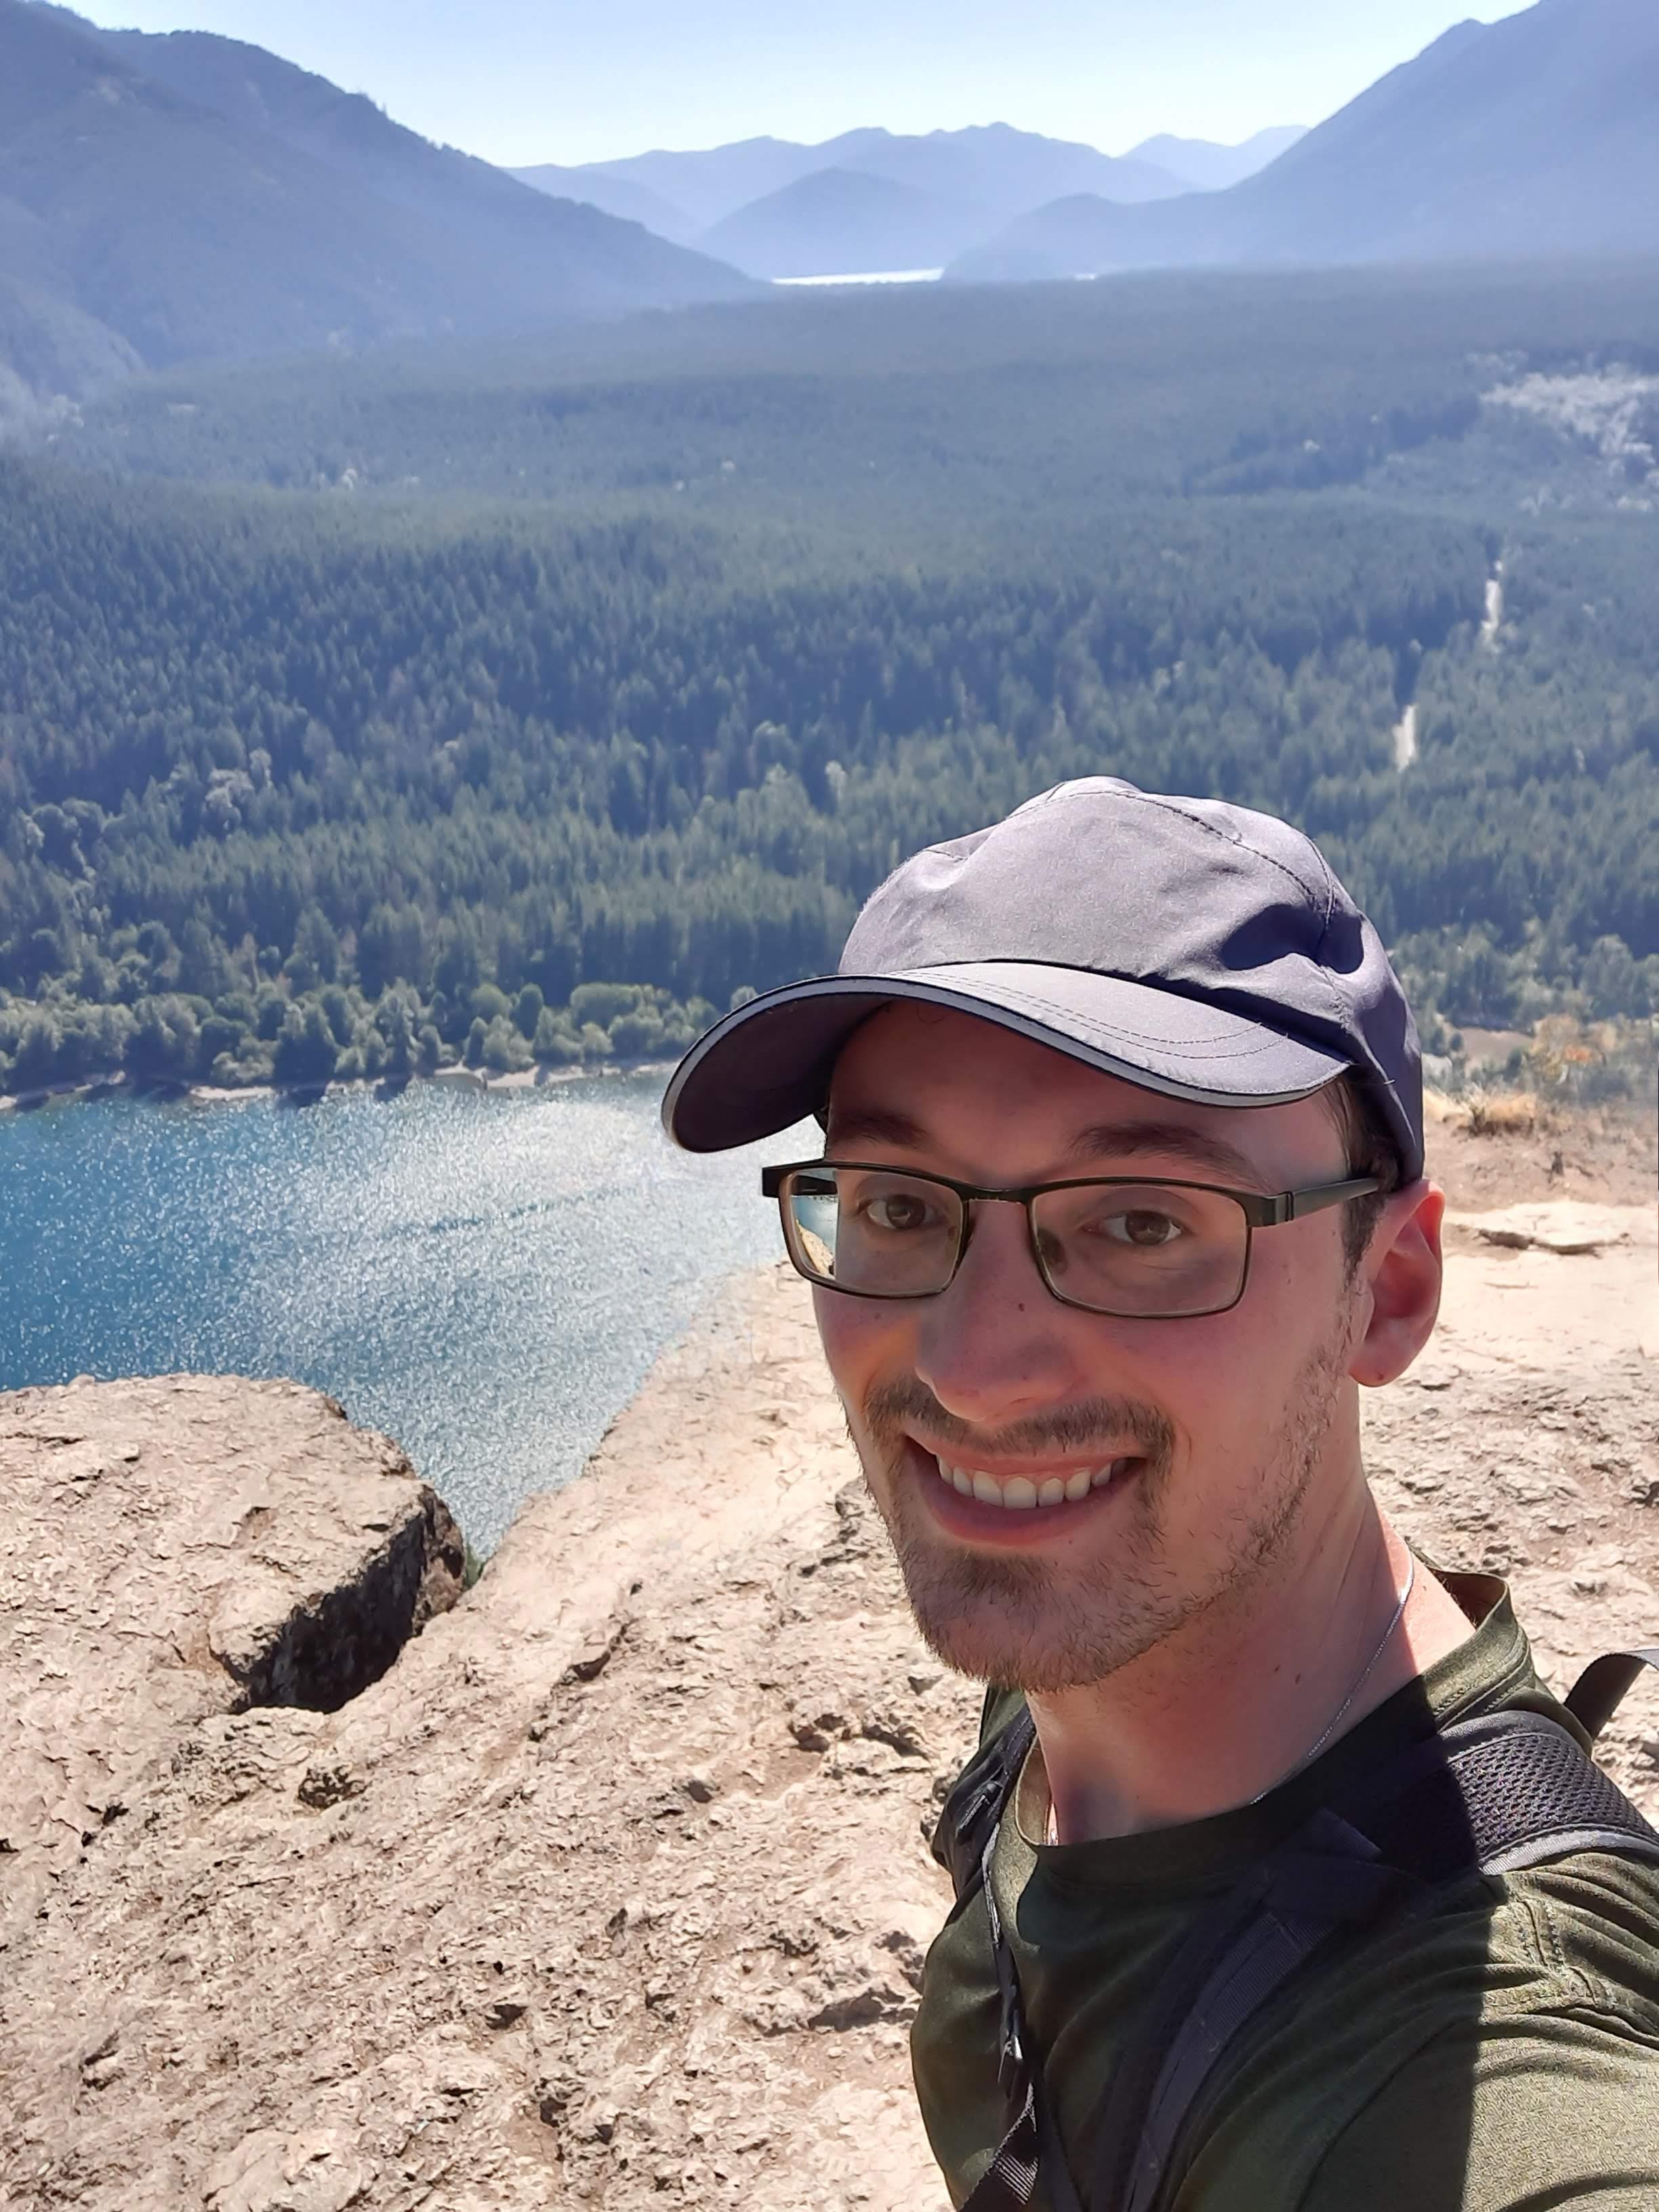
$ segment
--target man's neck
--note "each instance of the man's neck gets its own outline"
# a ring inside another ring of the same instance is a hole
[[[1246,1804],[1270,1790],[1469,1636],[1471,1625],[1450,1595],[1420,1563],[1402,1610],[1413,1562],[1363,1483],[1333,1524],[1310,1532],[1261,1577],[1097,1686],[1030,1697],[1060,1841],[1073,1842],[1179,1825]]]

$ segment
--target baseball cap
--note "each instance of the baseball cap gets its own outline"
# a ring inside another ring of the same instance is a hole
[[[919,1001],[975,1014],[1152,1091],[1205,1104],[1249,1109],[1304,1098],[1351,1073],[1370,1094],[1393,1135],[1407,1181],[1423,1171],[1421,1055],[1409,1006],[1377,933],[1307,836],[1279,819],[1225,802],[1149,793],[1121,779],[1097,776],[1057,785],[991,827],[921,850],[888,878],[859,913],[836,972],[767,991],[716,1022],[688,1051],[668,1085],[661,1113],[667,1133],[684,1150],[707,1153],[759,1140],[823,1108],[836,1055],[861,1022],[894,1001]]]

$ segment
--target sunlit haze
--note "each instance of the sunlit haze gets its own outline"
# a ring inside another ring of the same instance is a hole
[[[998,121],[1119,152],[1161,131],[1233,143],[1269,125],[1319,121],[1461,19],[1497,20],[1516,10],[1502,1],[1397,0],[1389,9],[1345,0],[1313,11],[1299,0],[1048,0],[1015,12],[1002,0],[846,0],[835,10],[779,9],[768,0],[724,0],[695,9],[670,0],[613,0],[608,7],[477,0],[465,12],[433,0],[98,0],[81,11],[106,27],[206,30],[258,44],[374,99],[421,132],[501,163],[575,162],[622,156],[653,147],[696,148],[762,134],[814,142],[863,125],[909,133]]]

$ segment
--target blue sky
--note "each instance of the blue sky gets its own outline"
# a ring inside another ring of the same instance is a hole
[[[658,146],[702,147],[764,133],[813,142],[866,123],[910,132],[1000,120],[1119,152],[1158,131],[1235,141],[1268,124],[1317,121],[1464,16],[1492,21],[1516,11],[1514,0],[842,0],[817,7],[771,0],[83,0],[81,11],[108,27],[207,29],[264,46],[383,104],[393,116],[429,136],[502,163],[602,160]]]

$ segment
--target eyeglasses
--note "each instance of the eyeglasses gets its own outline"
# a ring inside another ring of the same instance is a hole
[[[1046,1287],[1062,1304],[1119,1318],[1194,1318],[1227,1311],[1241,1300],[1248,1278],[1253,1233],[1378,1192],[1379,1180],[1364,1176],[1269,1196],[1187,1182],[1112,1177],[993,1190],[884,1164],[821,1161],[765,1169],[762,1193],[778,1200],[787,1253],[798,1273],[814,1284],[861,1297],[893,1300],[935,1297],[951,1285],[968,1250],[977,1204],[1002,1201],[1024,1206],[1034,1261]]]

